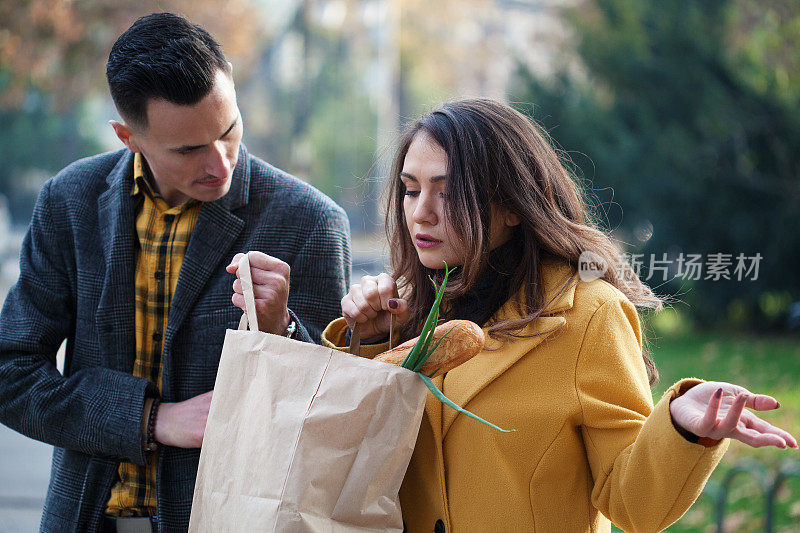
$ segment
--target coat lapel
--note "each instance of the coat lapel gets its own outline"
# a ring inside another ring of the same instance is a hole
[[[134,222],[134,203],[131,195],[133,179],[133,154],[127,151],[107,177],[108,189],[98,197],[98,226],[105,267],[103,284],[95,319],[98,327],[101,356],[105,364],[114,369],[126,372],[132,371],[135,356],[134,317],[134,275],[136,256]]]
[[[535,336],[506,343],[496,351],[489,351],[485,350],[475,357],[448,373],[445,394],[457,405],[464,407],[483,389],[514,364],[522,357],[544,341],[558,329],[566,323],[565,318],[560,316],[543,316],[538,318],[528,327],[524,331],[525,335],[535,334]],[[442,414],[442,437],[444,437],[459,413],[453,409],[445,408]],[[500,343],[490,341],[486,341],[490,348]],[[489,339],[487,329],[483,329]]]
[[[572,307],[577,278],[570,266],[564,263],[544,262],[542,272],[546,306],[542,314],[522,331],[522,338],[502,343],[488,337],[488,328],[483,328],[487,338],[486,349],[470,360],[448,373],[445,394],[456,404],[466,408],[467,404],[488,385],[524,356],[561,328],[567,321],[561,313]],[[442,408],[440,403],[429,395],[426,405],[426,412],[433,423],[438,404],[438,416],[441,420],[442,440],[459,413],[451,408]],[[518,317],[517,302],[522,298],[523,290],[514,298],[508,301],[495,316],[499,320]]]
[[[443,405],[437,398],[428,392],[426,399],[425,412],[433,430],[434,442],[441,443],[442,437],[442,423]],[[430,379],[439,390],[442,390],[443,382],[443,376],[438,375]]]

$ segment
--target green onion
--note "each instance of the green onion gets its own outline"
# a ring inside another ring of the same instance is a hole
[[[487,421],[465,409],[459,406],[445,396],[428,377],[421,373],[418,373],[423,381],[432,394],[443,403],[461,413],[499,431],[508,433],[516,430],[505,430]]]
[[[439,312],[439,307],[444,294],[445,286],[451,270],[446,268],[445,276],[441,287],[438,289],[435,301],[423,326],[422,331],[417,341],[403,362],[402,367],[416,371],[421,365],[420,360],[423,364],[430,354],[427,350],[433,337],[435,325],[438,324]]]
[[[505,430],[487,421],[459,406],[445,396],[430,379],[438,372],[438,368],[428,376],[423,374],[420,370],[429,357],[437,348],[442,341],[452,330],[448,331],[435,344],[432,349],[428,349],[433,339],[435,327],[439,324],[439,309],[449,275],[452,271],[445,262],[445,276],[441,286],[437,287],[436,283],[431,278],[436,294],[436,299],[423,326],[420,336],[403,362],[401,367],[417,372],[429,390],[438,400],[461,413],[501,432],[510,432],[515,430]]]

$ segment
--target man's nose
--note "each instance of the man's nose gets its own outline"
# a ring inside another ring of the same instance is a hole
[[[217,178],[222,178],[227,177],[230,173],[230,163],[223,143],[219,141],[212,143],[209,153],[209,157],[206,163],[206,167],[205,171],[209,174]]]

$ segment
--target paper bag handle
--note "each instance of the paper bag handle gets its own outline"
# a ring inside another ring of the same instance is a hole
[[[349,353],[356,356],[360,354],[360,324],[357,322],[351,330],[350,343],[348,349]],[[394,315],[390,315],[389,345],[389,349],[392,350],[394,323],[395,319]]]
[[[348,349],[348,351],[350,354],[358,356],[360,353],[360,324],[356,323],[351,330],[350,343]]]
[[[241,282],[244,297],[246,310],[241,317],[238,330],[244,330],[248,329],[248,323],[250,331],[259,331],[252,278],[248,254],[244,254],[239,263],[238,270],[239,278]]]

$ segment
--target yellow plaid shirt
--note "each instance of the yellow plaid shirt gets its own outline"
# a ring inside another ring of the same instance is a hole
[[[161,390],[162,380],[161,372],[162,368],[161,353],[172,298],[192,232],[196,224],[202,202],[191,200],[171,208],[160,195],[155,192],[148,181],[144,158],[137,152],[134,158],[134,183],[132,194],[136,203],[136,230],[138,246],[137,262],[135,274],[135,328],[136,358],[133,370],[133,376],[150,378]],[[154,452],[149,457],[147,466],[142,467],[126,462],[121,463],[118,470],[119,479],[112,489],[106,513],[116,516],[156,515],[156,469],[158,452]]]

